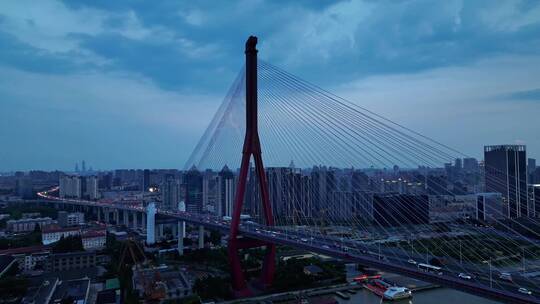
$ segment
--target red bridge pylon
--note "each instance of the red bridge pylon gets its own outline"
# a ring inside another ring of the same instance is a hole
[[[246,62],[246,131],[238,183],[236,191],[228,247],[228,252],[232,275],[232,283],[235,296],[240,297],[250,296],[251,292],[247,285],[242,268],[238,252],[242,249],[266,246],[266,253],[261,275],[260,282],[263,288],[271,286],[275,270],[275,257],[276,249],[274,244],[239,236],[239,230],[240,218],[244,200],[250,159],[253,156],[261,194],[265,223],[267,226],[274,226],[271,206],[269,200],[268,187],[261,154],[261,147],[258,133],[257,102],[257,51],[256,47],[257,41],[257,37],[251,35],[246,42],[245,48]]]

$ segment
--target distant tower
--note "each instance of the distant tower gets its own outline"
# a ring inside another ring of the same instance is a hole
[[[77,162],[75,165],[75,172],[79,172],[79,167]]]
[[[149,203],[146,209],[147,213],[147,224],[146,222],[147,227],[146,232],[147,233],[146,240],[146,244],[151,245],[155,243],[155,218],[157,210],[155,205],[156,204],[152,202],[150,203]]]
[[[82,160],[82,172],[86,172],[86,165],[85,160]]]

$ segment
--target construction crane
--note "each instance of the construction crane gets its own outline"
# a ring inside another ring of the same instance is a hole
[[[133,271],[138,271],[144,290],[144,303],[158,303],[166,297],[166,290],[167,292],[166,284],[162,281],[159,270],[153,268],[149,263],[144,252],[137,242],[132,239],[128,239],[123,243],[123,247],[119,264],[119,269],[124,266],[128,266],[128,263],[124,264],[126,257],[130,257],[134,267]],[[150,272],[150,276],[146,275]]]

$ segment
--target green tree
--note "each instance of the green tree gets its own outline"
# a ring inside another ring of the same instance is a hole
[[[208,300],[212,299],[215,300],[224,300],[232,298],[229,281],[230,280],[218,277],[210,276],[203,279],[198,279],[194,282],[193,291],[197,294],[203,299]]]
[[[221,244],[221,240],[222,236],[220,232],[215,230],[211,230],[209,239],[212,244],[216,246]]]
[[[52,249],[53,253],[64,253],[71,252],[84,251],[84,249],[81,236],[69,236],[65,238],[62,236],[60,240],[53,245]]]

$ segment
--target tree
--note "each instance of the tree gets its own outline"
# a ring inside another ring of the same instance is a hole
[[[431,259],[430,259],[429,263],[434,266],[441,267],[445,266],[444,265],[444,261],[438,258],[433,258]]]
[[[63,297],[60,302],[60,304],[71,304],[75,302],[75,299],[71,296],[66,296],[68,297]]]
[[[64,253],[71,252],[84,251],[84,249],[81,236],[69,236],[65,238],[62,236],[59,241],[54,244],[52,248],[53,253]]]
[[[221,233],[215,230],[211,230],[209,239],[212,244],[216,246],[221,244]]]
[[[224,299],[228,299],[232,296],[229,285],[229,281],[222,278],[210,276],[203,279],[197,279],[194,284],[193,291],[201,297],[201,298],[206,300],[209,299],[219,300]]]
[[[42,231],[41,230],[41,226],[37,223],[36,222],[33,232],[36,233],[40,233],[40,235]]]

